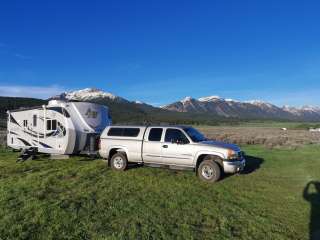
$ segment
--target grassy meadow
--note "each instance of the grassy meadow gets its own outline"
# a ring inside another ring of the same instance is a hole
[[[310,191],[304,198],[303,191],[309,182],[320,179],[320,156],[319,145],[308,145],[295,150],[275,149],[271,150],[261,146],[247,146],[243,148],[248,154],[248,166],[243,174],[227,176],[216,184],[206,184],[197,179],[193,171],[176,171],[163,169],[142,167],[132,168],[124,172],[112,172],[101,159],[92,160],[82,157],[74,157],[63,160],[51,160],[45,156],[22,163],[16,163],[17,154],[4,149],[0,149],[0,239],[309,239],[311,233],[320,227],[320,188],[317,194],[314,187],[310,186]]]

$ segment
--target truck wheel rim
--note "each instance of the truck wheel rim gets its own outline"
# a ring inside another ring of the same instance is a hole
[[[124,163],[123,159],[120,157],[116,157],[114,160],[114,167],[118,169],[121,169],[123,167]]]
[[[214,173],[214,171],[212,167],[207,165],[205,165],[204,167],[203,165],[202,172],[202,176],[207,179],[211,179],[213,177]]]

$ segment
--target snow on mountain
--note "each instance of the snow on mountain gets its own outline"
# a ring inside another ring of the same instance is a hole
[[[90,100],[100,98],[108,98],[112,100],[114,100],[118,97],[108,92],[105,92],[101,90],[94,88],[86,88],[84,89],[75,91],[67,92],[65,94],[66,99],[71,100]]]
[[[311,114],[319,114],[320,116],[320,109],[319,107],[309,106],[304,106],[299,108],[295,107],[291,107],[286,105],[284,107],[283,105],[283,110],[284,110],[291,113],[296,115]]]
[[[267,102],[259,100],[251,100],[249,101],[244,101],[247,103],[258,106],[260,106],[273,107],[275,106]]]
[[[52,99],[63,99],[81,101],[100,100],[105,99],[112,100],[110,101],[128,102],[127,100],[121,97],[115,95],[111,93],[103,91],[99,89],[93,88],[86,88],[84,89],[67,92],[65,92],[57,96],[52,97]]]
[[[239,101],[232,99],[229,98],[224,100],[227,102],[236,102],[234,103],[238,102],[239,102]]]
[[[293,107],[286,105],[282,107],[283,110],[292,114],[297,115],[301,115],[301,109]]]
[[[186,97],[179,102],[184,103],[185,103],[189,102],[193,100],[193,98],[189,96]]]
[[[218,96],[209,96],[207,97],[202,97],[198,99],[198,101],[203,102],[207,102],[216,101],[222,99]]]
[[[301,109],[301,110],[306,111],[315,112],[319,112],[320,111],[320,107],[310,106],[306,105],[308,106],[303,106]]]

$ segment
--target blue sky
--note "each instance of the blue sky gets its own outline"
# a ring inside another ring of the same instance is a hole
[[[265,1],[247,0],[175,1],[31,1],[1,1],[0,6],[0,95],[39,97],[46,98],[59,92],[90,87],[95,87],[132,100],[138,100],[157,105],[168,103],[189,96],[197,97],[213,95],[240,100],[262,99],[278,105],[320,105],[320,1]]]

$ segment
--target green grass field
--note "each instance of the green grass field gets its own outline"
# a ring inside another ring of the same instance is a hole
[[[89,160],[80,156],[65,160],[52,160],[41,158],[20,163],[15,162],[17,154],[4,149],[0,150],[0,239],[309,239],[310,227],[313,232],[320,227],[320,188],[318,193],[309,193],[306,201],[303,196],[304,189],[311,180],[320,180],[320,150],[318,145],[311,145],[294,150],[268,150],[259,146],[243,147],[249,156],[247,169],[244,174],[228,176],[216,184],[211,185],[199,181],[191,171],[179,171],[142,167],[130,169],[124,172],[113,172],[100,160]],[[316,190],[311,188],[311,192]]]

